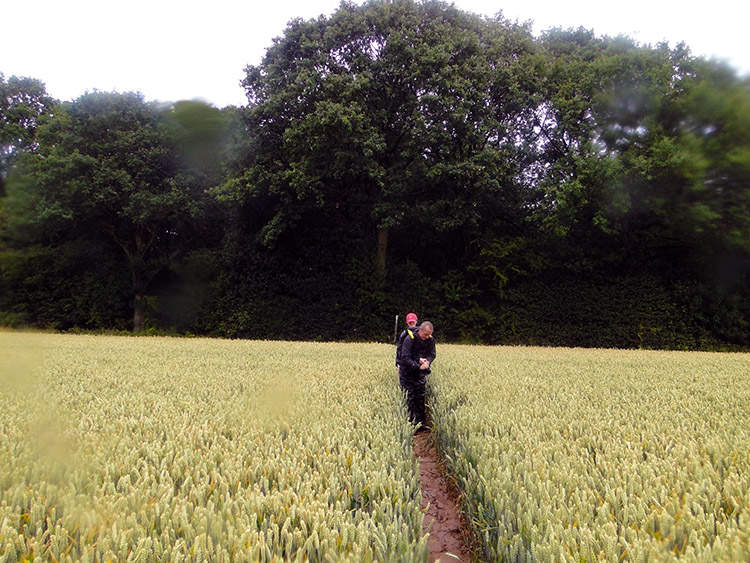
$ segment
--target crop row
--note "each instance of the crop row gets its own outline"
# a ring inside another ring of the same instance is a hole
[[[70,561],[423,561],[426,557],[418,476],[401,398],[391,365],[391,348],[378,345],[259,342],[0,333],[0,356],[6,357],[0,379],[0,562],[29,560]]]
[[[464,507],[489,561],[750,561],[750,355],[721,354],[454,346],[440,357],[440,367],[431,375],[429,398],[433,411],[434,433],[462,490]]]

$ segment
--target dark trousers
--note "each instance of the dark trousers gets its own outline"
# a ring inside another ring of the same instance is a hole
[[[406,392],[407,406],[409,413],[409,420],[415,425],[420,423],[424,426],[426,422],[425,401],[425,394],[426,380],[423,374],[419,373],[413,374],[404,373],[404,367],[399,367],[399,380],[401,388]]]

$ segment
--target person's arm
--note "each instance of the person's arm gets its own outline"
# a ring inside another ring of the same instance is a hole
[[[420,369],[423,369],[429,371],[432,364],[436,356],[435,341],[430,337],[425,341],[426,353],[423,357],[420,358]],[[422,363],[421,360],[426,360],[427,363],[421,368]]]

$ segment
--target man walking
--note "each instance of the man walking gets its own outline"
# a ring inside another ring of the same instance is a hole
[[[425,431],[426,414],[425,409],[425,395],[426,377],[431,371],[431,366],[436,356],[435,343],[432,336],[433,326],[431,322],[423,321],[416,333],[411,333],[405,338],[401,348],[399,376],[400,386],[407,392],[407,404],[409,411],[409,419],[414,424],[422,424],[417,431]]]

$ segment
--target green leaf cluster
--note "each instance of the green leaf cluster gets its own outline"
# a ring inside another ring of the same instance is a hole
[[[308,339],[385,339],[395,313],[413,309],[440,325],[445,338],[464,341],[660,347],[747,347],[750,293],[750,82],[722,63],[693,56],[687,45],[646,45],[626,36],[597,36],[593,30],[553,28],[534,38],[529,24],[473,15],[441,1],[371,0],[360,5],[344,2],[331,15],[291,21],[258,64],[245,68],[246,107],[220,110],[192,100],[164,106],[146,102],[141,95],[94,92],[49,108],[40,82],[11,79],[4,88],[3,143],[9,182],[0,213],[0,240],[14,266],[0,265],[0,281],[7,292],[0,311],[50,324],[21,289],[35,271],[17,257],[29,250],[86,248],[119,262],[131,294],[120,297],[133,312],[132,326],[232,336]],[[81,269],[81,277],[108,279],[95,265]]]

